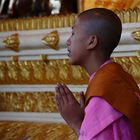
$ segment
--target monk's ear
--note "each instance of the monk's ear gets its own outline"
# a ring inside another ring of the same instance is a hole
[[[97,46],[98,40],[98,39],[96,35],[91,35],[93,36],[90,36],[88,40],[88,44],[86,48],[86,49],[91,50],[89,49],[93,49]]]

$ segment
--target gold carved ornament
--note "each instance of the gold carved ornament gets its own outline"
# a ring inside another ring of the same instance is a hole
[[[0,25],[0,32],[14,31],[21,30],[27,30],[44,29],[48,29],[52,28],[54,29],[58,28],[69,27],[73,26],[74,23],[76,18],[79,15],[75,14],[69,14],[67,15],[60,15],[45,17],[41,17],[31,18],[25,19],[27,18],[15,19],[1,20]],[[135,8],[133,9],[121,10],[116,10],[115,12],[120,18],[123,23],[132,22],[140,22],[140,10],[139,8]],[[83,5],[80,6],[82,6],[80,11],[83,11]],[[88,0],[84,1],[86,2]]]
[[[19,47],[20,43],[19,36],[16,32],[15,34],[13,34],[5,39],[3,42],[4,43],[6,48],[8,48],[17,52],[19,52]]]
[[[68,125],[60,123],[50,123],[32,122],[23,122],[19,121],[15,122],[6,121],[2,121],[1,123],[0,121],[0,135],[1,140],[36,140],[71,140],[76,140],[77,138],[75,134],[71,128]]]
[[[0,101],[1,99],[0,106],[0,111],[5,111],[10,112],[8,111],[17,112],[58,112],[57,105],[56,107],[55,93],[53,92],[1,92],[0,95]],[[73,94],[79,102],[80,98],[80,93],[76,92],[73,93]]]
[[[132,32],[131,35],[135,40],[140,41],[140,29],[137,30]],[[140,57],[140,50],[139,50],[137,51],[136,52],[138,57]]]
[[[44,62],[48,59],[44,58],[46,60],[23,61],[6,61],[0,62],[0,84],[10,84],[10,83],[14,84],[18,83],[19,84],[25,84],[23,83],[30,84],[55,84],[59,82],[65,83],[68,84],[87,84],[88,82],[89,77],[85,70],[80,67],[76,66],[71,66],[68,61],[69,60],[64,59],[60,60],[51,60],[47,62]],[[125,69],[127,71],[134,76],[135,80],[139,83],[140,83],[140,76],[139,72],[140,66],[140,57],[138,56],[134,56],[130,57],[114,57],[113,59],[117,62],[121,64]]]
[[[42,40],[43,43],[49,47],[55,50],[58,50],[59,36],[59,35],[57,31],[53,31],[53,32],[48,33]]]
[[[131,34],[134,39],[138,41],[140,41],[140,29],[137,30],[132,32]]]

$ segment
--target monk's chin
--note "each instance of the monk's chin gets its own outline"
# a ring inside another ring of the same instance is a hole
[[[69,64],[73,65],[77,65],[80,66],[80,64],[76,61],[72,60],[74,59],[69,58]]]

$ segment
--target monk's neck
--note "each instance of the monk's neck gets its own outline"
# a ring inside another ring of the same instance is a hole
[[[99,60],[95,59],[90,62],[87,63],[85,67],[86,70],[90,76],[100,68],[102,64],[103,65],[107,60],[111,59],[109,58],[105,59],[101,59]]]

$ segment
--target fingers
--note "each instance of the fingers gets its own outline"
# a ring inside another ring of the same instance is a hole
[[[68,87],[64,84],[63,85],[64,89],[66,94],[67,94],[68,101],[69,101],[71,100],[76,98],[74,96]]]
[[[55,95],[56,102],[59,112],[60,110],[61,112],[63,103],[62,98],[58,87],[55,87],[56,94]]]
[[[56,99],[56,102],[59,110],[62,110],[64,106],[71,102],[77,102],[77,101],[72,93],[68,87],[64,84],[57,84],[56,89],[55,87],[56,93],[56,97],[55,95]]]
[[[63,85],[64,84],[59,84],[57,85],[58,87],[60,95],[61,93],[61,97],[63,101],[63,103],[67,104],[66,103],[68,102],[67,93],[66,93],[64,88]]]
[[[84,108],[85,106],[85,99],[84,92],[81,92],[80,95],[80,104],[81,108]]]
[[[56,102],[59,110],[62,110],[62,108],[66,103],[67,105],[68,99],[63,86],[62,84],[57,84],[56,88],[55,86],[56,93],[55,98],[56,98]]]

